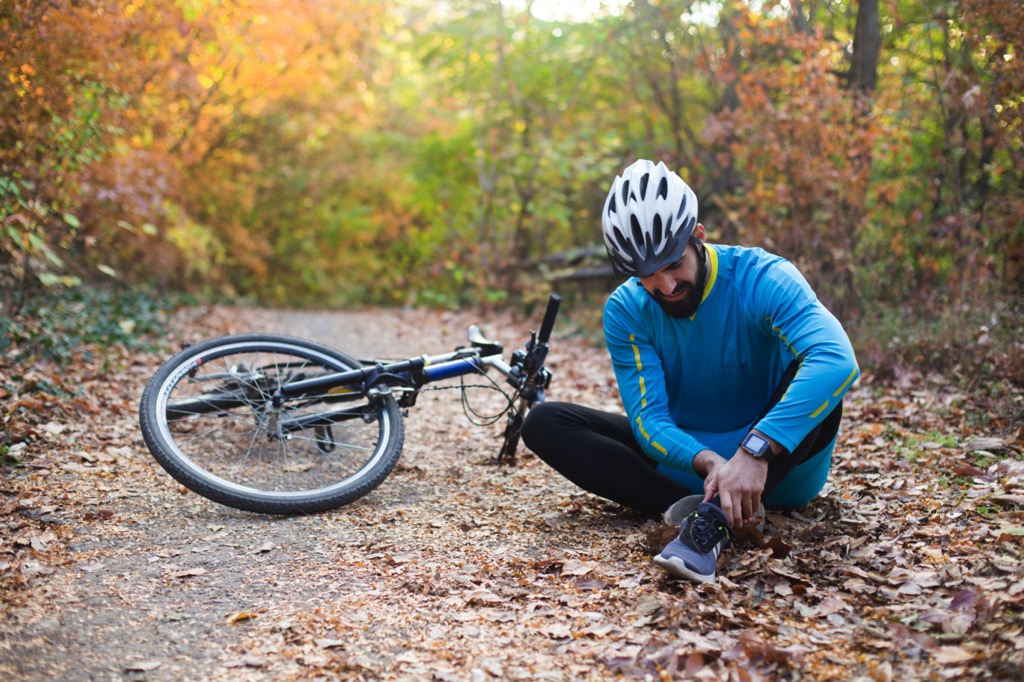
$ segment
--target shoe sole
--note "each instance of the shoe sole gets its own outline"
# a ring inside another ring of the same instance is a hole
[[[676,577],[704,583],[714,581],[716,577],[715,573],[708,575],[702,574],[694,571],[687,566],[682,560],[674,557],[665,557],[660,554],[654,557],[654,561],[671,575]]]
[[[679,500],[669,507],[663,514],[663,522],[667,525],[675,527],[679,527],[684,519],[692,513],[695,512],[703,501],[703,495],[690,495]]]

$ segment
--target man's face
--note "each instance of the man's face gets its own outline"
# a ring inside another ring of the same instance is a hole
[[[706,278],[706,270],[700,267],[704,254],[691,243],[686,248],[681,259],[675,263],[665,266],[649,276],[639,279],[645,289],[658,303],[667,314],[676,318],[688,318],[694,315],[701,302]]]

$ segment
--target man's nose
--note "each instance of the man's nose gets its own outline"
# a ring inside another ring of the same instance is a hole
[[[664,272],[657,272],[653,275],[654,281],[653,279],[654,288],[662,294],[666,296],[669,296],[673,294],[678,284],[675,278]]]

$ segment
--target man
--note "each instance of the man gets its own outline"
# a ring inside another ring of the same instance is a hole
[[[523,429],[524,442],[538,456],[587,491],[636,509],[665,514],[666,522],[681,523],[679,535],[654,560],[671,574],[696,581],[715,580],[717,558],[737,528],[749,523],[764,508],[799,508],[814,498],[825,485],[842,411],[842,397],[860,373],[850,343],[840,323],[819,301],[795,266],[760,249],[705,244],[705,227],[697,221],[697,200],[690,187],[664,164],[641,160],[628,167],[613,183],[601,214],[605,246],[617,274],[631,277],[611,294],[604,311],[604,332],[627,417],[567,403],[548,402],[532,408]]]

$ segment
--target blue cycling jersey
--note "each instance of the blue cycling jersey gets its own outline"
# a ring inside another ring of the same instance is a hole
[[[617,287],[604,308],[604,331],[624,406],[638,442],[647,454],[660,462],[659,470],[693,487],[693,457],[705,448],[731,459],[743,438],[754,426],[791,451],[831,412],[860,373],[848,337],[837,319],[821,304],[802,275],[789,261],[756,248],[708,245],[708,277],[702,302],[692,319],[676,319],[666,314],[635,277]],[[790,476],[814,473],[800,492],[781,490],[778,496],[796,505],[809,499],[823,486],[833,445],[829,445],[810,467],[799,466]],[[787,369],[795,359],[800,366],[784,397],[758,422]]]

